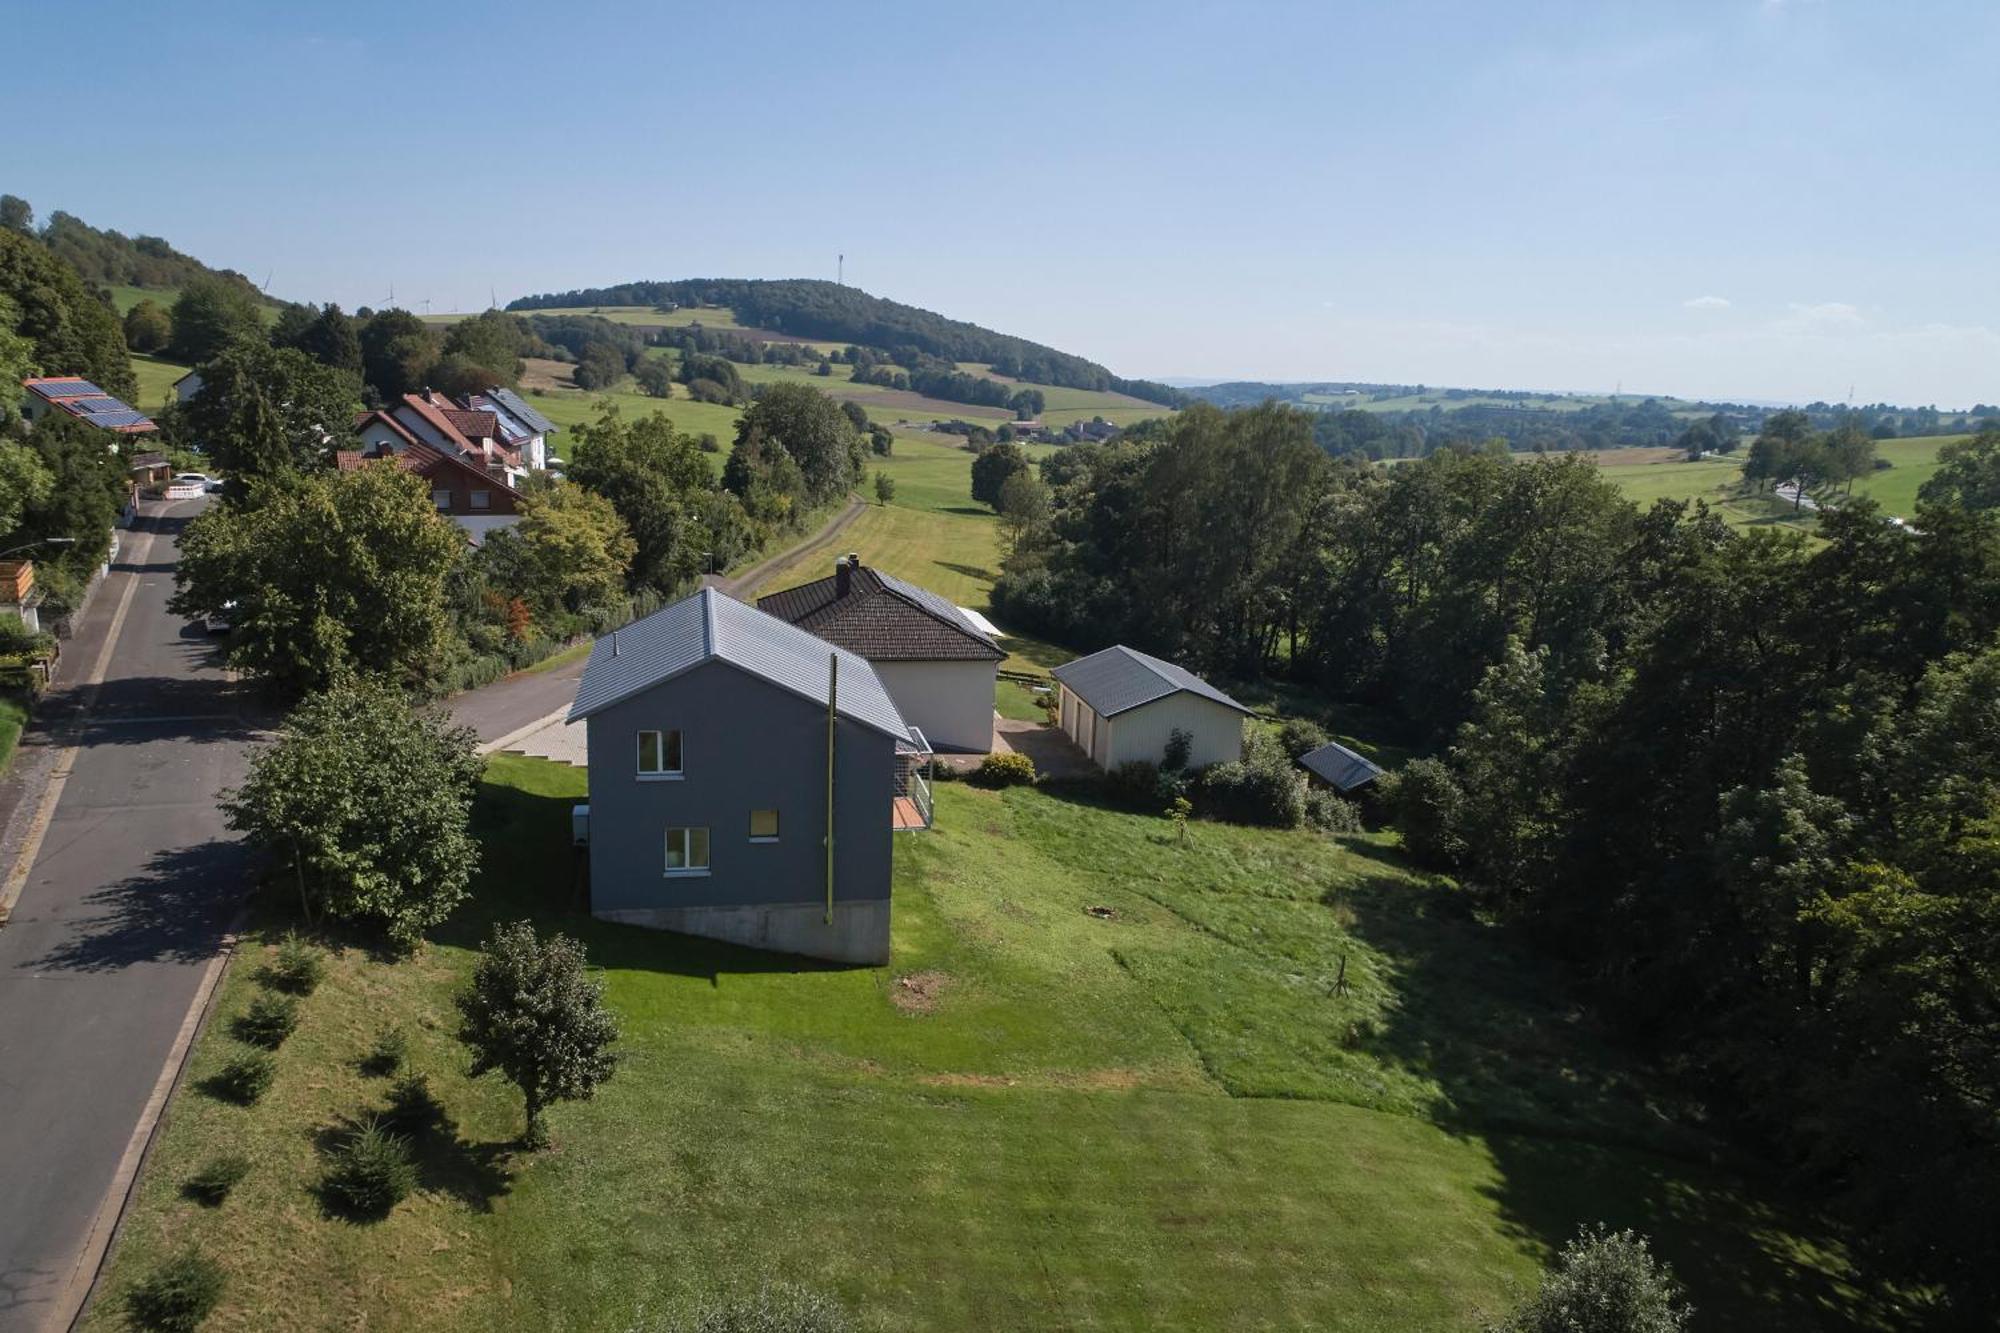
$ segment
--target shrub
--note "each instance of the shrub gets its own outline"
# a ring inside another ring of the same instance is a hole
[[[243,1105],[254,1104],[269,1087],[275,1075],[275,1062],[271,1056],[261,1051],[252,1051],[235,1058],[226,1064],[203,1085],[212,1095]]]
[[[1363,829],[1363,823],[1359,806],[1321,788],[1308,788],[1304,794],[1306,823],[1315,829],[1330,834],[1358,833]]]
[[[1119,764],[1107,774],[1104,784],[1107,797],[1118,804],[1134,809],[1153,810],[1161,804],[1158,798],[1162,773],[1158,766],[1143,760],[1129,760]]]
[[[1160,767],[1165,770],[1178,772],[1186,769],[1191,755],[1193,739],[1191,733],[1181,728],[1173,728],[1164,749],[1162,762]]]
[[[394,1075],[402,1066],[408,1051],[407,1037],[402,1028],[391,1024],[380,1029],[362,1063],[363,1073],[379,1077]]]
[[[978,785],[991,788],[1002,788],[1020,785],[1031,785],[1036,781],[1037,775],[1032,761],[1028,756],[1015,752],[1000,752],[987,755],[970,779]]]
[[[248,1159],[239,1155],[230,1154],[212,1159],[186,1181],[183,1191],[186,1196],[210,1207],[219,1206],[248,1173],[251,1165]]]
[[[239,1038],[251,1044],[270,1050],[278,1049],[296,1027],[298,1020],[298,1001],[290,996],[264,994],[255,998],[246,1012],[235,1020],[233,1030]]]
[[[302,996],[311,994],[323,977],[325,964],[322,951],[294,934],[289,934],[279,943],[275,957],[260,970],[259,977],[267,985],[275,989]]]
[[[378,1118],[383,1127],[395,1134],[412,1138],[430,1131],[444,1121],[444,1109],[429,1087],[427,1076],[421,1074],[408,1074],[391,1085],[387,1100],[387,1108]]]
[[[1278,743],[1288,759],[1295,760],[1302,755],[1327,743],[1330,738],[1322,725],[1309,718],[1288,718],[1283,721],[1278,730]]]
[[[1440,869],[1457,866],[1466,851],[1462,835],[1464,794],[1447,767],[1433,758],[1411,761],[1401,769],[1394,786],[1395,823],[1407,852],[1420,862]]]
[[[699,1308],[689,1326],[693,1333],[849,1333],[856,1325],[844,1307],[829,1296],[785,1283],[765,1284],[754,1296],[734,1298]]]
[[[1631,1231],[1610,1232],[1600,1224],[1584,1230],[1564,1247],[1554,1266],[1544,1275],[1541,1289],[1504,1319],[1488,1326],[1489,1333],[1678,1333],[1686,1327],[1693,1309],[1680,1301],[1681,1292],[1666,1265],[1652,1257],[1646,1239]]]
[[[406,1140],[371,1120],[352,1133],[332,1154],[320,1185],[323,1197],[331,1208],[359,1217],[379,1219],[410,1194],[416,1185],[416,1173]]]
[[[1240,824],[1287,828],[1298,827],[1305,818],[1305,797],[1300,783],[1290,768],[1259,760],[1215,764],[1202,772],[1193,785],[1193,798],[1197,811],[1205,817]]]
[[[222,1293],[225,1276],[218,1263],[190,1247],[164,1261],[125,1294],[125,1308],[130,1321],[137,1328],[168,1333],[185,1333],[198,1327],[214,1309]]]

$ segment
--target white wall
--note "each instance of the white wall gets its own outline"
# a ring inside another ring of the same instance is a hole
[[[934,749],[984,754],[992,749],[997,662],[987,661],[877,661],[870,663],[906,721],[920,728]]]
[[[1161,761],[1172,731],[1178,728],[1191,734],[1189,768],[1241,759],[1243,715],[1204,697],[1183,691],[1127,711],[1111,719],[1112,737],[1104,755],[1092,755],[1106,769],[1131,760],[1142,760],[1156,764]]]
[[[201,392],[204,382],[198,373],[190,372],[174,384],[174,392],[178,401],[184,403],[190,400]]]
[[[385,447],[390,452],[401,454],[409,445],[406,439],[380,420],[372,420],[357,433],[365,452]]]
[[[499,528],[510,527],[519,522],[519,515],[445,515],[469,534],[474,545],[480,544],[487,533]]]

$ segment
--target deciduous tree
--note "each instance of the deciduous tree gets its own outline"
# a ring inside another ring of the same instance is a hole
[[[174,359],[195,366],[212,360],[239,339],[263,343],[267,335],[261,307],[250,291],[241,284],[214,277],[199,277],[187,284],[173,306],[171,351]]]
[[[480,852],[469,831],[470,808],[483,763],[473,752],[473,732],[450,726],[442,715],[414,710],[401,690],[380,680],[356,676],[308,697],[289,715],[275,742],[254,752],[247,779],[223,801],[229,825],[290,870],[309,920],[323,917],[375,926],[400,948],[412,948],[464,899]]]
[[[456,997],[461,1019],[459,1039],[472,1050],[474,1077],[497,1070],[521,1091],[525,1104],[524,1144],[536,1148],[548,1142],[543,1112],[554,1101],[587,1099],[613,1074],[617,1057],[612,1048],[618,1037],[616,1022],[603,1003],[603,982],[587,974],[584,946],[561,933],[542,941],[527,921],[497,926],[481,949],[469,986]]]

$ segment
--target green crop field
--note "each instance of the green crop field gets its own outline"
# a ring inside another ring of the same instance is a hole
[[[1551,1251],[1586,1221],[1640,1227],[1684,1280],[1709,1327],[1846,1331],[1894,1324],[1846,1275],[1839,1246],[1742,1167],[1695,1165],[1709,1145],[1668,1118],[1675,1100],[1579,1018],[1544,964],[1455,905],[1453,891],[1406,869],[1390,840],[1196,825],[1182,847],[1160,817],[1121,813],[1074,793],[939,788],[937,828],[896,842],[893,965],[837,968],[601,922],[570,912],[569,805],[586,793],[584,772],[534,759],[492,759],[474,816],[485,862],[471,901],[410,960],[338,948],[260,1102],[237,1107],[200,1090],[240,1045],[229,1033],[284,922],[278,893],[243,939],[153,1151],[87,1329],[121,1328],[117,1296],[171,1251],[197,1244],[228,1273],[214,1329],[682,1328],[691,1302],[784,1279],[830,1294],[867,1329],[1216,1327],[1464,1330],[1503,1308]],[[528,917],[584,940],[622,1031],[620,1069],[594,1100],[555,1107],[551,1151],[519,1153],[520,1101],[498,1080],[469,1081],[450,1002],[491,922]],[[331,1218],[314,1195],[326,1147],[385,1098],[361,1061],[385,1023],[401,1027],[447,1118],[417,1143],[420,1189],[379,1222]],[[182,1193],[193,1172],[224,1152],[244,1155],[251,1171],[219,1207]]]

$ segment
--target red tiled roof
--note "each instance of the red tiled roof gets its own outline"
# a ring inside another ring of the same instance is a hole
[[[439,394],[440,402],[434,404],[421,393],[409,393],[402,396],[402,403],[417,413],[420,417],[454,446],[466,452],[477,452],[476,446],[462,434],[446,414],[444,410],[452,405]]]

